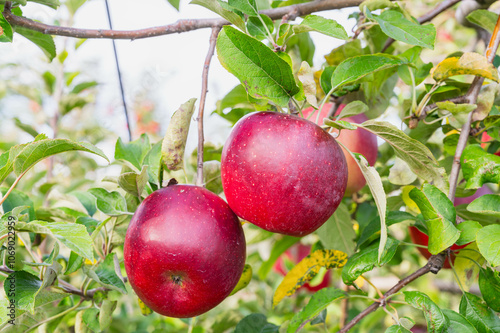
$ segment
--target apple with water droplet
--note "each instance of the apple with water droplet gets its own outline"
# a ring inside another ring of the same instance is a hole
[[[213,308],[225,299],[235,287],[243,271],[246,254],[246,245],[243,231],[238,218],[225,202],[218,196],[202,187],[187,185],[170,185],[152,193],[140,204],[131,221],[127,231],[124,247],[125,268],[131,285],[138,296],[148,307],[160,314],[171,317],[184,318],[197,316]]]
[[[320,227],[334,212],[340,203],[345,191],[347,179],[347,165],[341,149],[335,139],[324,130],[312,122],[297,116],[275,112],[257,112],[245,116],[236,123],[222,151],[221,166],[222,184],[227,201],[232,210],[243,219],[269,231],[294,236],[303,236],[311,233]]]

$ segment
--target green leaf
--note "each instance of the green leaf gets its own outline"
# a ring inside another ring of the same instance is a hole
[[[390,183],[397,185],[408,185],[413,183],[417,179],[417,175],[413,173],[407,163],[400,158],[396,157],[394,164],[390,169],[388,179]]]
[[[195,110],[195,106],[196,98],[193,98],[180,106],[178,110],[173,115],[168,126],[165,136],[163,139],[161,151],[162,153],[162,160],[168,169],[173,171],[182,169],[186,143],[192,116]]]
[[[143,166],[140,174],[133,172],[129,172],[121,174],[118,178],[118,184],[121,188],[127,192],[139,198],[141,198],[143,192],[148,180],[147,166]]]
[[[59,241],[77,254],[92,261],[94,260],[92,241],[84,225],[74,223],[60,222],[33,221],[29,223],[19,222],[16,223],[16,230],[21,231],[25,231],[50,235],[54,237]]]
[[[343,130],[343,129],[348,130],[355,130],[357,126],[351,125],[351,123],[347,121],[341,120],[334,121],[334,120],[328,118],[324,118],[323,122],[324,124],[325,125],[336,129]]]
[[[260,18],[255,16],[249,17],[247,24],[247,29],[249,34],[259,40],[262,40],[268,37],[268,30],[271,34],[274,29],[274,25],[272,20],[267,15],[259,14]],[[261,22],[264,21],[264,24]]]
[[[19,118],[16,117],[12,119],[15,121],[16,128],[17,127],[27,133],[34,137],[38,136],[39,134],[32,126],[21,122]]]
[[[345,118],[359,114],[364,113],[368,110],[368,106],[364,103],[361,101],[353,101],[344,106],[340,113],[337,117],[339,119]]]
[[[115,148],[115,154],[114,158],[117,160],[122,160],[128,162],[131,166],[135,167],[137,171],[140,171],[144,159],[151,147],[148,136],[146,134],[142,134],[141,137],[135,140],[128,143],[125,143],[119,138],[116,143]]]
[[[476,239],[479,250],[486,260],[491,263],[492,266],[495,267],[500,265],[500,225],[497,224],[493,225],[486,226],[481,229],[477,233]]]
[[[258,271],[258,275],[261,280],[264,280],[268,275],[277,259],[289,248],[300,240],[300,238],[285,235],[278,241],[274,242],[273,247],[271,250],[270,256],[268,260],[262,263]]]
[[[28,221],[35,220],[36,216],[34,208],[34,204],[30,197],[24,193],[18,190],[14,189],[10,194],[5,200],[2,205],[4,213],[12,212],[17,207],[26,207],[18,214],[28,214]],[[8,189],[4,187],[0,187],[0,194],[5,195]]]
[[[8,276],[4,285],[5,294],[9,295],[10,281],[15,284],[15,294],[14,299],[16,303],[16,309],[30,312],[32,315],[34,312],[36,307],[61,299],[70,295],[70,294],[62,292],[54,288],[50,288],[42,289],[42,281],[36,276],[24,271],[16,271]]]
[[[371,11],[374,11],[378,9],[393,8],[398,8],[398,5],[393,3],[389,0],[364,0],[359,6],[360,11],[363,12],[365,11],[365,8]]]
[[[23,149],[15,158],[13,169],[17,176],[23,174],[40,161],[48,157],[59,153],[71,151],[82,151],[92,153],[102,157],[109,162],[109,160],[103,152],[92,144],[84,142],[76,142],[66,139],[45,139],[28,143]]]
[[[443,102],[437,102],[436,105],[441,109],[448,111],[454,115],[461,113],[469,113],[473,111],[477,108],[477,104],[456,104],[450,101],[445,101]]]
[[[475,24],[491,33],[494,31],[496,23],[498,19],[498,14],[488,10],[483,9],[479,9],[472,12],[465,18],[470,22]]]
[[[479,297],[475,295],[465,292],[462,297],[459,308],[459,312],[477,329],[479,333],[493,333],[500,332],[500,319],[491,308],[489,308],[485,302]]]
[[[0,183],[2,183],[13,170],[13,167],[14,161],[16,157],[23,149],[27,144],[22,144],[20,145],[16,145],[12,147],[6,152],[0,155]]]
[[[349,58],[354,57],[360,55],[364,53],[362,48],[360,39],[354,39],[353,41],[347,42],[336,48],[332,50],[329,54],[324,57],[326,61],[329,66],[327,67],[332,67],[337,66],[343,61]],[[329,91],[330,89],[326,90]]]
[[[374,199],[380,217],[381,233],[378,252],[378,265],[382,265],[386,262],[383,258],[386,253],[387,246],[386,242],[388,241],[387,235],[386,216],[387,203],[385,191],[379,174],[374,167],[369,165],[366,159],[361,154],[354,154],[344,147],[351,154],[361,170]],[[388,247],[393,247],[389,243]]]
[[[172,6],[173,7],[178,11],[179,11],[180,0],[167,0]]]
[[[240,321],[236,326],[234,333],[250,333],[248,332],[257,333],[279,333],[279,327],[273,324],[267,322],[267,319],[265,315],[257,313],[254,313],[247,316]]]
[[[349,255],[353,254],[355,247],[355,242],[354,240],[356,236],[351,219],[350,214],[345,204],[341,203],[333,214],[316,232],[320,239],[323,246],[327,249],[335,249],[346,253]]]
[[[251,16],[257,16],[258,14],[257,6],[255,2],[255,0],[229,0],[228,2],[229,6],[243,13],[244,14]]]
[[[403,326],[399,325],[392,325],[384,332],[387,333],[411,333],[411,331],[407,329]]]
[[[457,225],[457,229],[460,231],[460,235],[459,239],[455,242],[458,245],[463,245],[468,244],[475,241],[476,239],[477,232],[482,228],[482,226],[479,222],[475,221],[465,221]]]
[[[86,82],[83,82],[79,84],[78,84],[71,90],[70,94],[78,94],[83,91],[90,88],[98,86],[100,84],[96,81],[90,81]]]
[[[67,266],[64,275],[68,275],[75,272],[81,268],[83,264],[84,260],[84,258],[75,253],[76,252],[71,251]]]
[[[116,308],[117,304],[117,301],[111,301],[107,299],[105,299],[102,303],[100,308],[99,317],[99,322],[101,330],[106,330],[110,325],[112,321],[112,314]]]
[[[236,26],[241,30],[245,31],[245,24],[243,19],[237,14],[231,11],[227,3],[221,1],[215,0],[192,0],[189,4],[196,4],[204,7],[219,15]]]
[[[486,269],[481,269],[479,276],[479,285],[481,293],[487,305],[495,311],[500,313],[500,279],[499,272],[493,270],[489,267],[484,268]]]
[[[144,159],[143,164],[148,166],[147,170],[149,179],[148,180],[150,183],[159,186],[159,182],[160,182],[159,178],[161,166],[161,149],[162,141],[160,141],[153,145],[153,146],[147,154]]]
[[[372,19],[378,22],[383,32],[388,36],[396,40],[412,45],[422,46],[433,50],[436,37],[436,30],[433,24],[421,25],[413,21],[408,20],[401,11],[393,10],[387,10],[382,12],[379,16],[370,14],[372,13],[368,9],[366,12],[368,18]]]
[[[83,315],[83,320],[84,322],[92,331],[97,332],[101,332],[101,330],[98,318],[99,316],[99,309],[93,307],[86,310],[85,311]]]
[[[247,264],[245,264],[243,271],[239,280],[237,284],[231,292],[229,296],[231,296],[243,289],[250,283],[252,277],[252,273],[253,271],[251,265]]]
[[[393,257],[399,245],[399,241],[391,238],[388,238],[381,260],[378,262],[378,252],[379,244],[373,244],[366,248],[365,248],[351,256],[342,270],[342,279],[345,284],[352,285],[357,278],[363,274],[374,269],[377,266],[381,266],[389,262]]]
[[[476,329],[464,316],[454,311],[447,309],[442,309],[443,313],[449,321],[449,327],[443,332],[448,333],[479,333]]]
[[[456,219],[456,212],[454,206],[444,193],[432,185],[424,184],[422,191],[417,188],[413,188],[410,192],[410,197],[418,206],[425,220],[428,229],[429,239],[428,249],[431,254],[438,254],[454,244],[458,240],[460,233],[454,224]]]
[[[429,333],[440,333],[449,325],[449,321],[437,304],[432,301],[427,295],[421,292],[417,291],[404,291],[405,301],[410,305],[418,309],[423,311],[427,322],[427,328]]]
[[[293,333],[298,331],[305,326],[305,324],[313,319],[321,313],[328,305],[334,301],[345,297],[345,293],[341,290],[331,287],[329,288],[325,288],[320,290],[313,295],[309,302],[301,311],[294,315],[287,329],[287,333]]]
[[[377,217],[370,221],[366,227],[361,230],[361,233],[357,242],[357,246],[361,246],[367,241],[374,235],[380,232],[380,217]],[[387,226],[406,221],[415,221],[418,219],[411,214],[406,212],[396,211],[387,211],[386,222]]]
[[[307,15],[299,25],[294,25],[292,30],[296,33],[315,31],[331,37],[343,40],[347,40],[348,36],[343,26],[338,23],[334,20],[315,15]]]
[[[336,90],[343,85],[352,83],[366,76],[375,72],[394,67],[406,64],[408,60],[386,54],[374,54],[372,55],[362,55],[353,57],[345,60],[338,65],[333,73],[331,85],[333,90]]]
[[[249,95],[258,99],[267,99],[281,106],[286,106],[291,98],[299,91],[299,87],[296,85],[292,70],[289,64],[261,42],[229,26],[224,26],[217,39],[217,51],[220,62],[227,70],[238,78],[245,87]]]
[[[0,14],[0,42],[12,42],[13,38],[13,31],[11,26],[1,13]]]
[[[100,263],[97,267],[93,268],[89,268],[88,266],[84,266],[84,272],[91,278],[97,282],[105,286],[118,291],[123,294],[127,294],[127,291],[125,285],[120,277],[117,272],[119,272],[120,268],[116,254],[111,253],[106,256],[104,261]]]
[[[93,195],[96,199],[96,204],[98,209],[105,214],[111,216],[119,216],[124,214],[128,214],[127,207],[125,199],[119,192],[115,191],[109,192],[103,188],[91,188],[88,192]]]
[[[500,157],[486,152],[478,145],[467,145],[461,156],[461,163],[463,175],[467,181],[466,185],[466,189],[474,189],[482,187],[483,184],[489,182],[498,184],[500,181]]]
[[[471,212],[478,213],[494,215],[500,216],[500,195],[490,194],[485,194],[475,200],[467,206],[467,210]]]
[[[439,167],[439,163],[434,157],[431,151],[423,144],[417,140],[411,138],[406,134],[390,123],[372,120],[368,120],[359,126],[378,136],[383,139],[394,148],[396,156],[406,162],[411,169],[416,175],[433,184],[441,190],[447,192],[449,187],[448,178],[444,169]]]
[[[56,56],[56,49],[54,41],[51,35],[47,35],[40,32],[29,29],[24,27],[16,26],[14,30],[17,33],[28,39],[40,48],[48,58],[51,62]]]
[[[95,197],[89,193],[87,192],[78,191],[74,191],[69,193],[71,195],[75,196],[78,200],[83,206],[87,212],[89,216],[93,216],[97,210]]]

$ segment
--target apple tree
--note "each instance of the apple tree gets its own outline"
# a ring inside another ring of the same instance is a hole
[[[321,0],[311,1],[279,0],[194,0],[185,6],[202,6],[212,12],[214,18],[184,19],[166,25],[135,30],[72,28],[72,21],[86,0],[0,0],[0,41],[14,46],[25,37],[43,52],[47,66],[42,70],[20,63],[0,64],[0,115],[21,134],[19,141],[0,133],[0,285],[0,331],[5,332],[413,332],[500,332],[500,129],[498,55],[500,20],[496,0],[458,1]],[[136,100],[127,121],[128,138],[119,137],[90,116],[99,92],[99,80],[84,67],[74,71],[75,56],[86,39],[138,39],[182,33],[188,43],[191,30],[212,29],[201,76],[202,90],[189,92],[194,96],[179,107],[162,133],[148,97]],[[225,93],[215,106],[206,103],[211,62],[217,61],[241,83]],[[224,146],[213,145],[205,136],[204,122],[210,116],[233,128]],[[320,34],[341,42],[318,62],[314,62],[314,36]],[[32,121],[21,120],[3,107],[2,98],[19,97],[28,108]],[[42,22],[23,15],[23,9],[32,6],[49,6],[58,14]],[[328,17],[349,7],[352,30]],[[187,135],[197,136],[197,150],[186,151]],[[196,122],[197,132],[189,134],[190,122]],[[179,0],[167,1],[179,11]],[[55,44],[64,37],[61,49]]]

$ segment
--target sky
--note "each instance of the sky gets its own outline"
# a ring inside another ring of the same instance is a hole
[[[157,105],[156,116],[165,131],[172,114],[181,104],[194,97],[199,99],[201,92],[201,74],[209,44],[210,28],[179,34],[175,34],[133,41],[121,40],[116,41],[125,89],[126,100],[129,104],[137,94],[147,92]],[[94,112],[103,125],[125,139],[127,135],[121,104],[121,100],[111,40],[88,40],[68,60],[68,69],[83,69],[90,78],[100,82],[97,104]],[[179,13],[165,0],[134,1],[130,0],[108,0],[114,29],[121,30],[131,30],[172,23],[179,19],[190,18],[214,18],[218,15],[200,6],[182,0]],[[223,68],[215,55],[212,59],[209,75],[209,86],[205,109],[205,133],[206,141],[222,145],[230,130],[229,123],[217,116],[208,116],[215,108],[216,101],[220,99],[240,82]],[[39,49],[19,36],[13,44],[0,46],[0,62],[16,60],[33,67],[47,66],[44,56]],[[73,26],[83,28],[109,28],[104,1],[92,0],[86,2],[77,13]],[[316,45],[314,63],[318,68],[324,61],[323,56],[343,42],[314,32],[310,34]],[[30,3],[23,9],[25,16],[49,23],[53,18],[58,16],[58,12],[35,3]],[[353,9],[317,13],[325,17],[334,19],[346,28],[348,34],[352,35],[351,29],[355,21],[346,19]],[[197,137],[196,128],[197,124],[193,121],[188,139],[187,152],[192,151],[196,146]],[[11,101],[10,109],[15,110],[21,106],[22,101]],[[58,40],[57,46],[61,48],[63,43],[73,43],[73,41]]]

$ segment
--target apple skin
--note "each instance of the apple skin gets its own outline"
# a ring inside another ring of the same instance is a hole
[[[482,136],[481,137],[481,141],[484,143],[481,143],[481,147],[484,149],[486,149],[487,143],[493,139],[490,135],[487,134],[487,132],[483,132]],[[499,156],[500,156],[500,150],[493,154]]]
[[[303,236],[311,233],[320,227],[334,212],[340,203],[344,194],[347,180],[347,165],[340,147],[332,136],[315,124],[305,119],[296,116],[274,112],[257,112],[246,115],[236,123],[222,151],[221,166],[221,175],[224,192],[229,205],[234,212],[243,219],[269,231],[294,236]]]
[[[187,318],[199,315],[213,308],[225,299],[235,287],[243,271],[246,255],[246,244],[241,224],[237,217],[220,197],[202,187],[187,185],[171,185],[152,193],[140,204],[131,221],[127,231],[124,247],[125,268],[131,285],[138,296],[149,308],[162,315],[179,318]]]
[[[493,192],[485,185],[477,190],[472,196],[466,197],[459,197],[455,198],[454,203],[455,206],[466,204],[470,203],[477,198],[485,194],[492,194]],[[419,230],[415,226],[410,226],[409,229],[411,239],[413,243],[421,245],[428,246],[429,236]],[[418,247],[418,251],[427,259],[430,258],[431,254],[428,250],[424,248]],[[460,246],[455,244],[450,249],[455,251],[459,250],[467,246],[469,244],[462,245]],[[451,269],[451,266],[448,260],[446,260],[442,268]],[[451,259],[453,263],[455,259],[455,255],[451,254]]]
[[[295,245],[290,248],[283,254],[278,258],[273,267],[274,270],[283,276],[287,275],[287,269],[284,260],[285,258],[296,264],[310,254],[311,246],[305,245],[300,243]],[[309,283],[304,284],[301,288],[304,288],[313,293],[318,291],[330,285],[330,279],[331,273],[328,269],[324,276],[322,281],[318,285],[314,286],[309,285]]]
[[[378,150],[377,139],[375,135],[363,129],[359,128],[355,130],[345,130],[341,131],[340,136],[336,138],[336,140],[346,146],[350,151],[361,154],[365,157],[370,165],[373,166],[377,158]],[[345,195],[350,196],[360,190],[366,185],[366,181],[359,167],[353,157],[342,147],[342,150],[345,156],[348,167],[348,180]],[[342,118],[342,120],[355,123],[362,123],[368,119],[363,113],[346,118]],[[327,117],[332,104],[328,103],[324,105],[321,111],[319,119],[319,125],[323,124],[323,119]],[[304,117],[306,117],[315,110],[311,107],[303,110]],[[336,114],[339,114],[345,105],[341,104],[338,108]],[[315,120],[317,116],[317,112],[311,116],[310,119]],[[338,132],[338,131],[332,128],[332,131]]]

